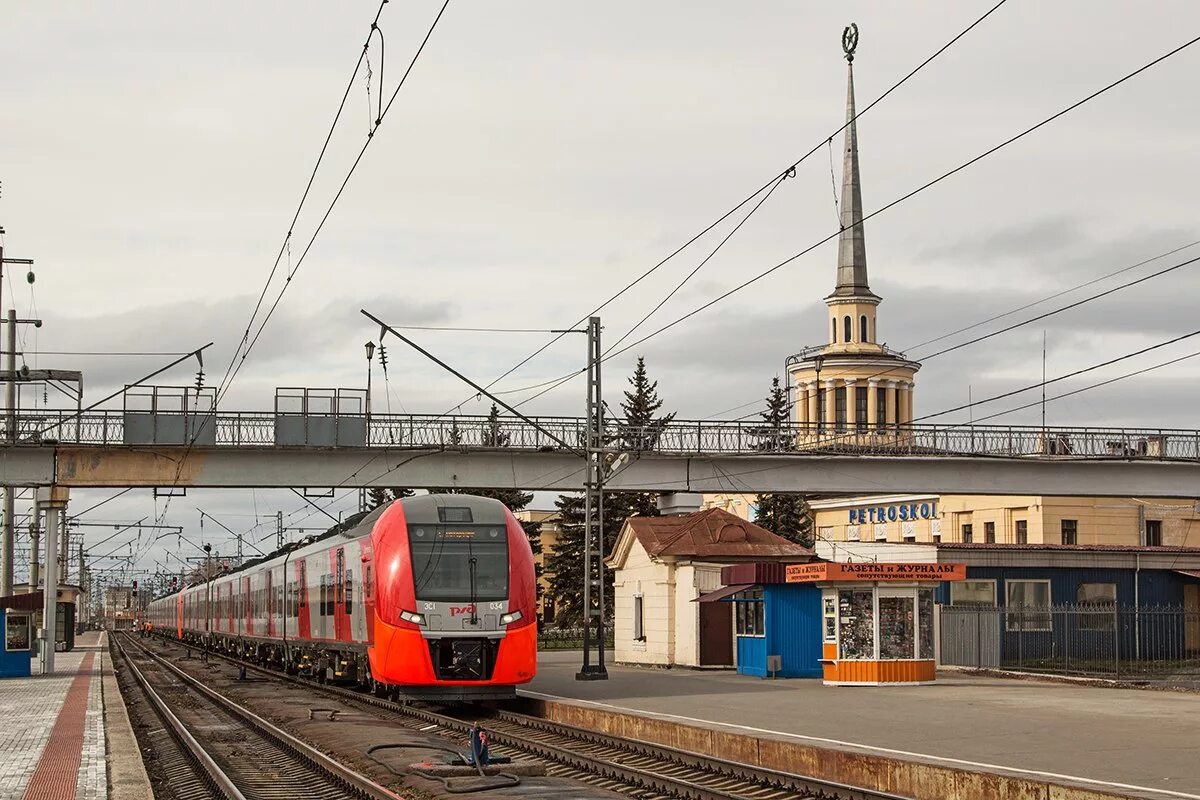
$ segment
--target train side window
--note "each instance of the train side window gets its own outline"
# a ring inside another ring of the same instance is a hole
[[[326,576],[322,575],[320,578],[320,583],[319,612],[320,616],[327,616],[326,606],[328,589],[326,581]]]
[[[344,573],[344,609],[346,613],[352,613],[352,570],[346,570]]]
[[[364,567],[364,595],[367,599],[373,596],[372,575],[372,565],[368,563]]]

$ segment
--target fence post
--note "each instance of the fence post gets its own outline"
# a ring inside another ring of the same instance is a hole
[[[1119,607],[1115,603],[1113,607],[1114,631],[1114,649],[1115,671],[1116,680],[1120,680],[1120,636],[1119,613]]]

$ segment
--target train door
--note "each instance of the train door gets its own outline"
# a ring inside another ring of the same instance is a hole
[[[254,636],[255,632],[253,621],[254,619],[255,607],[254,596],[251,584],[251,579],[248,575],[240,579],[242,589],[243,607],[244,632],[246,636]]]
[[[333,606],[331,618],[333,622],[333,638],[339,641],[348,641],[350,637],[350,619],[349,610],[352,591],[349,585],[351,573],[346,567],[345,547],[338,547],[335,551],[335,559],[333,576],[334,588]]]
[[[297,637],[304,640],[313,638],[312,622],[310,611],[310,594],[307,582],[306,559],[299,559],[296,565],[297,587]]]
[[[269,638],[273,638],[276,636],[275,619],[277,612],[275,604],[275,596],[273,590],[273,571],[269,569],[263,574],[265,605],[265,635]]]
[[[373,573],[373,549],[368,537],[364,537],[360,545],[361,577],[360,583],[359,602],[361,606],[361,612],[358,623],[355,629],[355,639],[373,645],[374,637],[374,607],[375,603]]]

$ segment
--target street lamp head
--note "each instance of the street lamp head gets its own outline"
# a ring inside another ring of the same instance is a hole
[[[375,343],[372,341],[368,341],[365,345],[366,357],[369,362],[373,360],[373,357],[376,347]]]
[[[203,546],[203,550],[207,553],[211,553],[211,544],[207,543],[206,542]]]

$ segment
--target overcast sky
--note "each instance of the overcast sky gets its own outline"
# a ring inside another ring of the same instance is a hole
[[[364,386],[364,342],[378,331],[357,313],[363,307],[397,324],[551,328],[570,325],[843,124],[845,89],[840,30],[854,20],[862,33],[855,65],[859,106],[864,106],[990,7],[992,2],[885,3],[454,1],[223,404],[226,409],[269,409],[277,386]],[[376,1],[32,4],[5,1],[0,168],[6,256],[36,258],[36,311],[47,323],[22,344],[30,367],[83,368],[91,400],[163,364],[169,358],[35,355],[52,351],[185,351],[214,340],[204,363],[211,384],[220,378],[270,269],[376,9]],[[1196,146],[1198,45],[866,224],[871,288],[880,295],[879,338],[917,358],[967,337],[915,345],[1200,239],[1194,194],[1200,163]],[[859,121],[864,207],[870,212],[1200,33],[1200,7],[1191,2],[1010,2]],[[834,283],[835,244],[830,243],[606,365],[607,398],[614,407],[634,356],[644,354],[669,409],[701,418],[761,397],[788,354],[826,340],[824,298]],[[1047,332],[1047,373],[1061,374],[1195,330],[1199,264],[990,341],[929,360],[917,377],[918,417],[1040,379],[1043,329]],[[822,147],[640,332],[650,332],[836,230],[828,150]],[[1050,404],[1049,423],[1193,427],[1198,359]],[[393,342],[385,400],[377,366],[375,410],[441,413],[473,394],[433,364]],[[368,132],[366,72],[360,73],[293,240],[294,264]],[[546,335],[413,332],[415,339],[479,381],[493,379],[545,341]],[[174,500],[167,520],[220,543],[211,525],[197,529],[198,505],[243,531],[260,515],[304,506],[287,492],[201,492]],[[602,312],[607,340],[615,341],[702,259],[730,227],[726,223]],[[384,91],[390,94],[441,2],[414,0],[385,7]],[[496,387],[511,390],[560,376],[582,364],[583,341],[572,335]],[[1061,384],[1055,394],[1200,350],[1199,337]],[[1011,322],[1200,254],[1200,245],[1012,317]],[[577,380],[522,407],[526,412],[578,414],[584,387]],[[148,492],[138,490],[94,512],[98,520],[131,520],[156,513]],[[19,270],[0,301],[26,315],[32,298]],[[158,382],[190,385],[196,365],[188,362]],[[1021,396],[975,409],[976,418],[1036,399]],[[380,52],[372,46],[371,99],[379,98]],[[79,491],[76,510],[107,495]],[[995,421],[1033,422],[1036,410]],[[486,404],[469,402],[462,413],[486,413]]]

